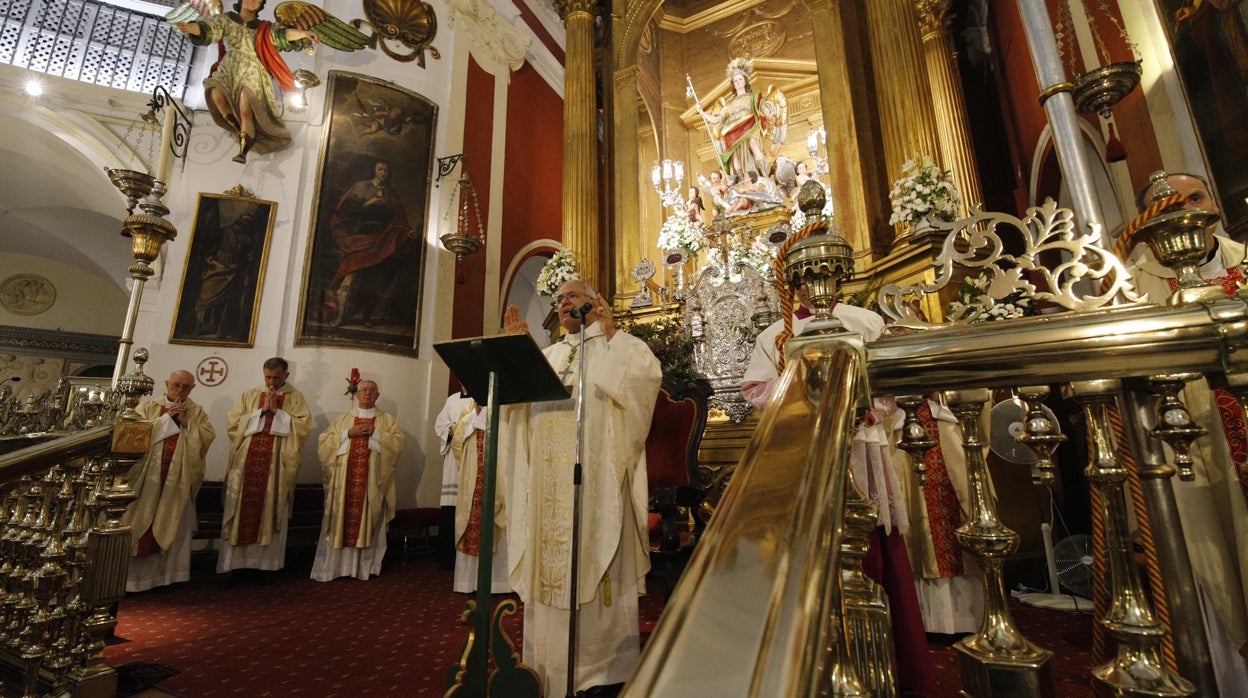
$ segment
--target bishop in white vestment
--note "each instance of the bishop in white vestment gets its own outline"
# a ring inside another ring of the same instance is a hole
[[[577,386],[581,351],[585,360],[583,479],[576,600],[571,597],[574,487],[573,478],[576,455],[576,398],[512,406],[502,410],[500,438],[500,488],[507,493],[508,551],[511,585],[524,603],[524,663],[537,670],[547,695],[562,695],[568,683],[568,631],[571,606],[576,603],[578,627],[574,691],[619,684],[631,677],[639,658],[638,595],[644,592],[644,576],[648,570],[647,485],[644,446],[661,380],[660,364],[644,342],[615,328],[608,305],[579,279],[562,285],[555,301],[561,324],[570,333],[543,352],[566,385]],[[528,331],[517,307],[508,307],[504,323],[508,331]],[[584,342],[581,337],[582,323],[572,311],[584,316]]]

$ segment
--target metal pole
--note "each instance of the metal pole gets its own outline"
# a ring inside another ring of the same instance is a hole
[[[570,604],[568,639],[568,664],[566,698],[573,698],[575,694],[576,654],[578,610],[579,605],[578,592],[580,531],[582,500],[583,452],[585,365],[586,358],[584,349],[586,327],[584,314],[580,319],[580,335],[577,347],[578,355],[578,367],[576,413],[576,456],[573,475],[574,494],[572,528],[570,580],[569,584]]]
[[[1018,0],[1018,5],[1041,92],[1038,98],[1045,110],[1052,132],[1053,141],[1066,185],[1069,191],[1077,221],[1082,224],[1084,233],[1100,237],[1104,219],[1092,182],[1091,167],[1083,147],[1078,118],[1071,93],[1074,85],[1068,80],[1060,58],[1045,0]]]
[[[1209,651],[1196,585],[1183,533],[1173,487],[1174,468],[1168,464],[1160,442],[1147,436],[1146,425],[1154,420],[1151,395],[1147,388],[1129,382],[1122,394],[1124,425],[1131,448],[1135,453],[1145,500],[1153,527],[1155,547],[1170,612],[1170,631],[1173,638],[1180,674],[1195,685],[1199,696],[1218,696],[1216,680],[1208,661]]]

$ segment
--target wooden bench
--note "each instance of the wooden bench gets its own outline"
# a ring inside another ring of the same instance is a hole
[[[287,545],[315,545],[320,535],[324,508],[324,496],[322,484],[316,483],[298,483],[295,487],[287,539]],[[222,533],[224,495],[224,483],[220,481],[205,481],[196,496],[197,530],[192,538],[203,540],[220,540]]]

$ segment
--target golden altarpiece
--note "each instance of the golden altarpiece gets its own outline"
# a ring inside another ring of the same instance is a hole
[[[1022,637],[1009,615],[1002,581],[1002,562],[1018,547],[1018,534],[1001,524],[986,477],[979,421],[993,389],[1014,388],[1027,405],[1026,430],[1018,437],[1038,454],[1042,475],[1059,438],[1039,407],[1051,384],[1069,382],[1089,424],[1095,516],[1103,528],[1097,554],[1112,570],[1095,623],[1117,643],[1091,672],[1097,695],[1216,695],[1177,511],[1173,507],[1173,474],[1158,438],[1182,458],[1196,433],[1176,396],[1184,383],[1202,373],[1248,403],[1238,357],[1248,296],[1219,297],[1192,277],[1210,218],[1166,213],[1140,239],[1190,282],[1165,305],[1141,303],[1119,258],[1109,252],[1087,162],[1079,150],[1071,82],[1058,57],[1047,9],[1040,0],[1019,0],[1044,105],[1075,210],[1039,205],[1020,218],[963,210],[967,218],[929,234],[888,225],[888,191],[907,159],[929,155],[954,173],[966,202],[979,202],[979,183],[950,34],[950,0],[772,1],[714,5],[643,0],[599,8],[589,0],[558,2],[567,29],[563,243],[577,255],[582,276],[613,293],[618,306],[645,292],[632,279],[634,264],[652,255],[668,206],[684,197],[678,170],[691,179],[718,170],[726,177],[745,173],[727,137],[714,145],[708,122],[732,122],[718,107],[741,93],[729,65],[749,58],[749,91],[784,96],[786,134],[740,155],[762,173],[779,157],[827,159],[822,179],[834,205],[835,233],[793,244],[780,267],[784,283],[810,285],[816,321],[785,350],[790,360],[751,437],[742,436],[735,476],[623,695],[687,695],[699,686],[733,695],[892,695],[886,606],[852,569],[875,518],[846,475],[852,418],[869,392],[895,395],[908,413],[932,390],[942,390],[962,428],[973,502],[957,540],[985,572],[986,607],[981,632],[958,643],[964,695],[1054,695],[1050,653]],[[1045,281],[1036,293],[1060,311],[1044,317],[969,326],[983,307],[942,328],[958,266],[1001,274],[1004,230],[1024,237],[1025,254],[1008,262]],[[880,306],[892,319],[924,329],[866,345],[830,321],[831,302],[868,284],[881,283]],[[1129,543],[1124,502],[1129,488],[1136,511],[1145,506],[1154,517],[1148,581],[1165,589],[1147,600]],[[712,231],[720,240],[744,234],[769,234],[780,221],[748,213]],[[917,457],[932,447],[917,430],[906,430],[900,447]]]

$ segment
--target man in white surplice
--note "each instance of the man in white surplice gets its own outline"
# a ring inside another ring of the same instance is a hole
[[[435,544],[434,557],[442,569],[453,569],[459,561],[455,541],[456,508],[459,490],[460,467],[456,456],[451,447],[456,425],[461,418],[476,407],[476,403],[459,385],[461,389],[449,395],[435,421],[435,433],[439,441],[440,452],[443,457],[442,482],[440,497],[440,514],[437,540]]]
[[[577,584],[578,641],[574,690],[612,691],[631,676],[639,658],[638,598],[648,569],[647,488],[644,446],[661,380],[660,364],[644,342],[615,328],[609,305],[581,280],[565,282],[554,299],[560,323],[569,333],[544,351],[545,356],[565,384],[576,387],[579,370],[582,323],[573,312],[584,313],[585,391],[582,503]],[[524,662],[539,672],[547,695],[559,695],[567,685],[574,463],[576,456],[576,395],[570,399],[513,406],[503,409],[500,427],[500,490],[506,493],[511,585],[524,603]],[[503,322],[508,332],[525,332],[529,329],[514,306],[508,308]]]

